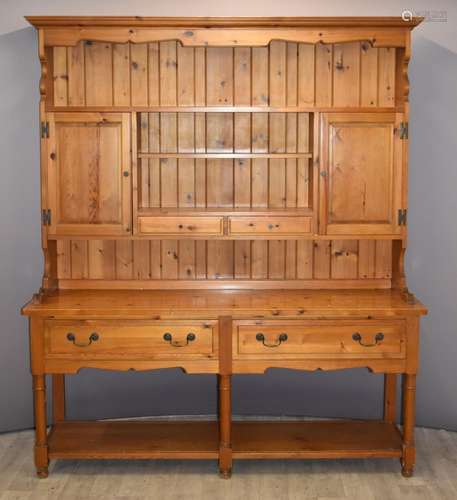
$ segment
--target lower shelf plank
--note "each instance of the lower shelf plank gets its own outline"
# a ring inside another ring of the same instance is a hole
[[[66,422],[55,425],[50,433],[48,442],[50,458],[93,459],[150,459],[163,458],[175,459],[179,458],[210,459],[218,457],[218,427],[217,422],[157,422],[132,421],[118,421],[116,422]]]
[[[253,422],[233,422],[232,439],[233,457],[248,459],[277,458],[340,458],[401,457],[402,439],[398,428],[393,424],[375,421],[316,421],[294,422],[272,422],[257,421]]]

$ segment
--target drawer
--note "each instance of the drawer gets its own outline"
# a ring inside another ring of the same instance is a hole
[[[158,358],[167,359],[179,357],[202,358],[209,358],[217,356],[217,321],[183,321],[161,322],[154,321],[74,320],[54,320],[45,322],[45,350],[47,358],[51,357],[109,359],[121,359],[130,357],[143,359]]]
[[[405,358],[405,329],[403,320],[387,320],[382,322],[364,321],[308,321],[304,322],[288,321],[277,322],[273,321],[257,322],[237,322],[235,335],[234,356],[239,358],[246,357],[263,359],[280,357],[284,359],[305,358]]]
[[[164,217],[140,216],[138,220],[139,228],[139,232],[145,234],[172,235],[222,235],[223,231],[223,221],[222,217],[216,217],[184,216],[180,217],[168,216]]]
[[[303,216],[277,216],[273,217],[267,216],[256,216],[254,217],[244,216],[238,217],[229,217],[229,233],[233,235],[243,235],[247,234],[258,235],[298,235],[310,233],[312,225],[312,218]]]

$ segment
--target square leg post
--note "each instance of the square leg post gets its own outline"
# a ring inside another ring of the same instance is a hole
[[[219,434],[219,469],[221,477],[227,478],[231,477],[232,463],[231,424],[231,386],[232,352],[232,317],[219,317],[219,354],[220,362],[218,378],[218,402]]]
[[[65,376],[64,374],[53,374],[52,377],[52,410],[53,424],[65,421]]]
[[[395,374],[388,373],[384,375],[384,409],[383,416],[384,422],[391,423],[395,423],[397,411],[396,404],[397,375]]]

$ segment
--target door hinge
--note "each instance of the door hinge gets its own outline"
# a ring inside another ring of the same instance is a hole
[[[398,225],[401,226],[406,226],[407,222],[407,209],[399,209],[398,212]]]
[[[49,138],[49,123],[48,121],[45,121],[41,122],[41,138]]]
[[[408,122],[401,122],[400,125],[399,129],[400,139],[408,139],[409,137],[409,133]]]
[[[42,212],[42,224],[46,226],[50,226],[51,224],[51,210],[49,209],[43,209]]]

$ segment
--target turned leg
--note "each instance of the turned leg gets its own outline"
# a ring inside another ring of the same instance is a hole
[[[384,412],[383,416],[384,422],[391,423],[395,423],[396,417],[396,383],[397,381],[396,374],[384,374]]]
[[[35,445],[34,450],[35,462],[38,478],[46,478],[48,475],[48,467],[49,461],[48,457],[47,434],[46,401],[46,392],[45,375],[33,375],[34,406],[35,424]]]
[[[405,477],[412,477],[415,463],[415,443],[414,439],[415,417],[416,374],[403,374],[403,447],[401,463],[402,467],[402,475]]]
[[[53,374],[52,377],[52,404],[53,424],[65,421],[65,375],[61,374]]]
[[[231,435],[231,375],[218,375],[218,386],[219,418],[219,469],[220,473],[223,478],[228,478],[231,476],[232,462]]]

